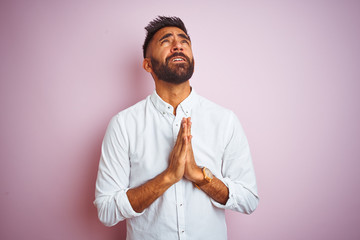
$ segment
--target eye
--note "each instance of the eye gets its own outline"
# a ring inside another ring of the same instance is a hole
[[[189,44],[190,43],[186,40],[182,40],[181,43],[185,44]]]
[[[161,45],[165,43],[168,43],[170,41],[167,39],[163,39],[165,40],[161,41]]]

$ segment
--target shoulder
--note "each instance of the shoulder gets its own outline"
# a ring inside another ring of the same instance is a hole
[[[222,131],[227,132],[233,132],[237,128],[241,128],[241,124],[237,116],[233,111],[218,104],[204,97],[198,95],[198,103],[196,108],[193,112],[199,120],[207,122],[212,124],[212,125],[221,127]]]
[[[113,118],[120,120],[121,119],[125,120],[137,117],[142,114],[144,114],[146,108],[150,101],[150,97],[149,96],[144,99],[129,107],[117,113]]]
[[[144,99],[129,107],[119,112],[112,117],[109,124],[110,127],[121,128],[125,127],[126,126],[128,127],[134,125],[140,118],[141,120],[141,116],[145,116],[146,109],[151,101],[150,100],[149,96]]]
[[[208,114],[216,116],[221,116],[225,118],[234,117],[235,115],[232,110],[226,108],[204,97],[199,95],[197,95],[198,97],[199,104],[198,106],[200,111],[200,109],[206,114]]]

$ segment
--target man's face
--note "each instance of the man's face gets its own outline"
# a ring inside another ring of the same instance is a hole
[[[171,83],[178,84],[182,83],[190,79],[194,70],[194,61],[191,47],[191,43],[187,35],[180,29],[176,27],[166,27],[159,30],[154,36],[149,46],[147,56],[151,61],[152,70],[158,79]]]

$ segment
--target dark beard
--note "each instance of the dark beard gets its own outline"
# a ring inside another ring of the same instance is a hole
[[[186,56],[182,53],[175,53],[167,58],[166,59],[165,64],[163,64],[156,60],[152,58],[151,57],[151,61],[153,68],[153,70],[158,79],[162,80],[166,82],[176,84],[180,84],[187,81],[192,77],[194,70],[194,59],[191,60]],[[185,58],[186,59],[186,63],[177,64],[175,65],[176,69],[171,69],[169,66],[169,62],[171,58],[175,57],[176,56],[181,56]]]

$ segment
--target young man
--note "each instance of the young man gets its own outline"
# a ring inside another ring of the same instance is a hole
[[[192,89],[189,82],[194,70],[194,61],[190,38],[182,21],[176,17],[157,17],[146,28],[147,34],[143,48],[144,57],[143,68],[152,75],[155,83],[155,91],[144,100],[121,112],[112,118],[104,138],[96,186],[96,195],[95,204],[98,210],[99,219],[107,226],[112,226],[127,218],[127,240],[174,239],[227,239],[227,233],[224,210],[229,209],[249,214],[254,211],[258,203],[257,187],[247,139],[237,118],[232,112],[219,106],[200,96]]]

